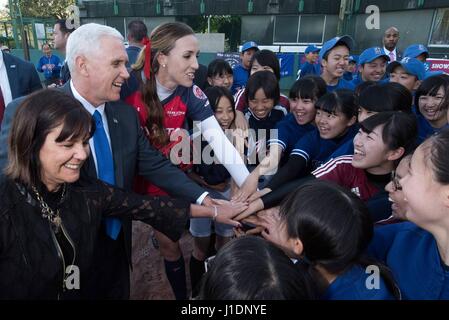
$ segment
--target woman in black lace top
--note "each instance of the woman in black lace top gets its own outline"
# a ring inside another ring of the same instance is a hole
[[[127,215],[136,220],[140,220],[153,226],[175,241],[179,239],[189,217],[211,217],[222,223],[238,225],[232,218],[244,209],[245,205],[224,203],[211,208],[190,204],[182,200],[165,197],[152,197],[132,194],[97,180],[80,179],[80,169],[89,154],[89,141],[95,128],[90,114],[73,98],[59,91],[51,90],[42,90],[26,98],[16,112],[9,140],[9,163],[6,169],[6,179],[0,183],[0,299],[65,299],[88,298],[92,296],[94,280],[91,271],[96,267],[92,264],[97,234],[104,217],[121,216]]]

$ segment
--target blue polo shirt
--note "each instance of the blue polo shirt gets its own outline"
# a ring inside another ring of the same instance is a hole
[[[315,75],[319,76],[320,74],[320,65],[318,64],[312,64],[306,61],[301,67],[300,78],[302,78],[306,76],[307,75]]]
[[[430,123],[427,120],[422,114],[419,114],[415,117],[417,117],[418,133],[418,143],[421,143],[426,139],[432,135],[444,129],[449,128],[449,125],[447,124],[441,128],[436,128],[432,127]]]
[[[319,132],[316,128],[305,135],[294,145],[291,155],[297,155],[303,157],[313,170],[326,162],[332,154],[336,153],[337,150],[348,141],[353,139],[359,129],[355,126],[351,126],[342,137],[331,139],[325,139],[321,138]]]
[[[436,241],[432,234],[425,230],[410,222],[402,222],[394,224],[375,227],[375,233],[367,253],[378,260],[386,263],[391,270],[401,290],[403,299],[436,300],[449,300],[449,267],[443,264],[438,250]]]
[[[293,114],[289,113],[282,121],[278,122],[276,126],[277,132],[277,138],[273,138],[268,141],[268,145],[280,145],[282,149],[285,154],[290,154],[296,142],[301,138],[308,132],[312,131],[316,128],[313,124],[313,122],[303,125],[298,124]]]
[[[337,84],[332,86],[333,85],[327,85],[327,92],[332,92],[338,89],[348,89],[354,91],[355,87],[352,81],[348,81],[342,78],[340,78]]]
[[[235,66],[233,70],[233,84],[231,90],[232,94],[234,95],[238,91],[246,86],[247,81],[248,81],[250,69],[246,69],[240,64],[236,66]]]

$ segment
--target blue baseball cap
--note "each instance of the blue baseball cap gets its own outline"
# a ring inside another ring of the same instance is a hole
[[[348,59],[349,62],[353,62],[357,64],[358,62],[358,57],[354,55],[350,55]]]
[[[257,52],[259,49],[257,43],[253,41],[251,41],[244,43],[242,46],[241,51],[242,53],[252,48],[256,49]]]
[[[439,75],[446,74],[443,71],[439,70],[435,71],[427,71],[425,74],[424,80],[425,79],[426,79],[430,77]]]
[[[320,60],[322,60],[325,55],[336,46],[341,43],[345,45],[351,50],[354,45],[354,41],[353,40],[350,36],[346,35],[339,37],[335,37],[325,42],[321,48],[319,56]]]
[[[382,57],[386,59],[386,61],[390,61],[390,60],[389,56],[385,53],[383,49],[379,47],[372,47],[363,51],[360,56],[359,59],[358,63],[361,65],[372,62],[373,61],[378,58]]]
[[[424,53],[426,56],[427,59],[429,57],[429,53],[427,48],[424,45],[420,44],[413,44],[406,48],[406,49],[404,53],[404,57],[407,57],[416,58],[420,55]]]
[[[394,61],[389,64],[387,68],[387,72],[390,73],[398,66],[400,66],[405,69],[405,71],[409,74],[416,76],[418,80],[424,80],[425,78],[426,72],[424,64],[420,61],[418,59],[409,57],[404,57],[400,62],[398,61]]]
[[[305,50],[304,53],[307,54],[313,52],[313,53],[318,52],[321,50],[317,47],[313,45],[309,45]]]

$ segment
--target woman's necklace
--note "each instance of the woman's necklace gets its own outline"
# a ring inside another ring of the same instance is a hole
[[[56,213],[50,208],[46,202],[45,202],[35,186],[32,186],[32,189],[40,205],[41,209],[41,213],[42,218],[46,219],[51,223],[54,228],[54,232],[58,233],[61,225],[61,220],[59,208],[56,211]],[[63,184],[63,188],[61,196],[59,203],[60,204],[62,203],[65,196],[66,190],[66,184]]]

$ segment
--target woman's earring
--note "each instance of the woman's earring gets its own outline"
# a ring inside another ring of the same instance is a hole
[[[162,64],[162,67],[165,68],[166,66],[166,64]]]

